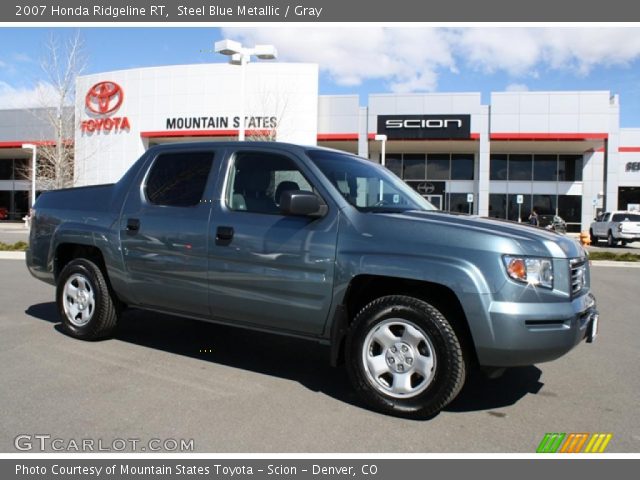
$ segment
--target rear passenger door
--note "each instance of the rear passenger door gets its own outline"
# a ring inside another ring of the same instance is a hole
[[[120,232],[123,258],[130,290],[129,295],[141,306],[205,317],[209,316],[207,266],[207,255],[211,201],[219,161],[214,151],[186,149],[182,150],[171,149],[160,153],[152,162],[140,186],[129,193],[121,217]]]
[[[221,202],[214,205],[209,241],[210,247],[209,263],[211,312],[214,317],[236,323],[295,333],[317,335],[322,333],[332,299],[338,219],[338,211],[329,201],[328,194],[317,189],[311,173],[294,154],[276,149],[261,149],[239,148],[232,152]],[[279,207],[280,197],[285,190],[304,190],[316,192],[328,205],[328,214],[321,218],[282,216]]]

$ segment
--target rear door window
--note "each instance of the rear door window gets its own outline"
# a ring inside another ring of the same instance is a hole
[[[162,206],[189,207],[197,205],[201,202],[213,164],[214,152],[181,152],[160,154],[155,160],[148,174],[145,186],[145,196],[151,204]]]

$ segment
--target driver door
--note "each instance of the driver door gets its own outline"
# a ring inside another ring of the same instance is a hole
[[[338,210],[330,204],[327,215],[321,218],[281,215],[279,207],[280,196],[284,190],[304,190],[317,192],[310,175],[294,155],[274,149],[239,148],[231,155],[223,202],[214,206],[209,241],[209,299],[212,316],[223,320],[295,333],[317,335],[322,333],[332,301],[336,249]]]

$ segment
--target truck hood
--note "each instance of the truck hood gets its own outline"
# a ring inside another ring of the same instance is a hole
[[[499,219],[448,213],[440,211],[409,211],[401,213],[370,213],[371,217],[378,217],[380,222],[385,222],[386,228],[400,233],[407,228],[409,222],[414,224],[410,229],[417,233],[416,227],[426,234],[436,232],[441,242],[466,243],[472,242],[476,248],[484,244],[489,249],[502,249],[502,253],[514,253],[532,255],[551,256],[557,258],[572,258],[586,256],[586,253],[578,241],[566,236],[541,228]],[[397,224],[397,228],[389,224]]]

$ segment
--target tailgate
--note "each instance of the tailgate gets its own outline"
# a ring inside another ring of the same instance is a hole
[[[627,234],[631,234],[640,236],[640,222],[630,221],[625,221],[620,223],[621,227],[621,232]]]

